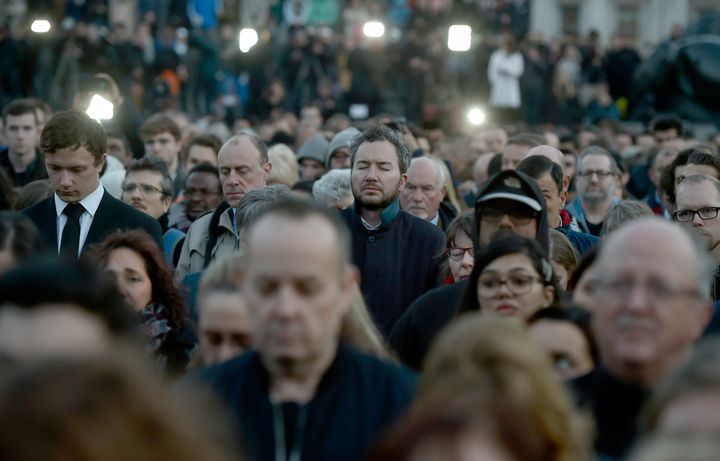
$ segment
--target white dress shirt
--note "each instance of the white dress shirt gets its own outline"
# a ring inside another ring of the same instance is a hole
[[[104,189],[101,183],[96,190],[84,198],[79,202],[83,207],[85,211],[81,215],[79,219],[80,227],[80,231],[78,251],[78,257],[83,247],[93,220],[98,208],[104,193]],[[68,203],[62,200],[55,193],[54,197],[57,219],[57,249],[59,254],[61,243],[63,230],[68,218],[63,212]]]

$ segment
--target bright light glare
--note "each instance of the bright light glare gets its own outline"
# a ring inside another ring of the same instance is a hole
[[[477,126],[481,125],[485,122],[486,118],[486,113],[480,108],[476,107],[470,109],[467,114],[467,118],[470,124]]]
[[[472,38],[472,28],[467,25],[453,25],[449,27],[448,34],[448,48],[452,51],[456,51],[461,52],[470,50]]]
[[[113,118],[114,112],[114,108],[113,103],[108,100],[101,95],[95,94],[91,99],[86,112],[88,116],[96,120],[108,120]]]
[[[37,33],[46,33],[50,31],[51,27],[51,23],[48,20],[42,19],[32,21],[31,28],[32,32]]]
[[[381,22],[375,21],[369,21],[364,24],[363,28],[363,32],[365,36],[372,38],[379,38],[383,36],[385,32],[385,26]]]
[[[239,34],[239,47],[242,53],[247,53],[254,46],[258,43],[258,35],[256,30],[251,28],[242,28]]]

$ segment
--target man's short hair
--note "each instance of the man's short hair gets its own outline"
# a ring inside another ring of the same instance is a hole
[[[653,216],[654,214],[652,210],[647,203],[635,200],[623,200],[609,210],[603,225],[603,234],[607,235],[615,231],[624,225],[633,220],[646,216]]]
[[[720,180],[714,177],[707,175],[698,174],[694,174],[684,179],[683,182],[677,185],[678,189],[682,184],[701,184],[707,182],[714,186],[720,196]]]
[[[107,139],[103,127],[84,112],[72,109],[57,114],[47,122],[41,134],[40,147],[43,154],[52,154],[60,149],[69,148],[74,150],[83,146],[94,156],[96,166],[100,161],[107,150]]]
[[[206,173],[210,174],[214,176],[220,181],[218,168],[213,165],[209,164],[202,163],[195,166],[189,170],[185,179],[186,183],[188,178],[193,174],[196,173]],[[219,190],[222,194],[222,187],[223,186],[219,185]]]
[[[161,185],[163,196],[172,197],[174,194],[174,189],[173,182],[166,164],[163,160],[156,156],[151,155],[131,161],[127,168],[125,180],[130,173],[141,171],[149,171],[155,173],[160,174],[162,178],[162,183]]]
[[[675,193],[676,183],[675,171],[677,167],[693,164],[694,165],[707,165],[713,167],[718,173],[720,177],[720,158],[705,150],[696,148],[691,148],[680,151],[671,164],[664,169],[661,176],[660,187],[668,199],[670,203],[676,204],[676,197]]]
[[[245,231],[250,233],[253,227],[265,217],[271,215],[285,218],[296,221],[317,217],[327,222],[335,231],[338,237],[338,243],[339,257],[340,261],[343,266],[348,266],[351,261],[351,237],[350,232],[347,226],[341,219],[336,210],[329,209],[311,201],[292,197],[275,202],[259,211],[254,220]]]
[[[292,192],[290,188],[282,184],[273,184],[255,189],[245,194],[240,201],[237,207],[236,223],[238,229],[246,228],[254,222],[262,210],[279,201],[292,197]]]
[[[36,125],[40,124],[39,123],[37,115],[37,104],[29,98],[23,98],[21,99],[16,99],[8,104],[3,111],[2,116],[3,123],[6,125],[8,116],[21,116],[29,113],[33,115]]]
[[[662,115],[664,116],[659,116],[652,120],[650,124],[652,133],[659,131],[665,131],[675,129],[679,137],[683,135],[683,125],[682,120],[678,117],[674,115]]]
[[[560,166],[546,157],[539,155],[527,157],[516,167],[516,171],[524,173],[536,180],[537,180],[546,174],[550,175],[553,181],[557,185],[558,194],[562,192],[563,188],[563,172]]]
[[[192,147],[196,145],[210,148],[217,154],[222,146],[222,142],[217,136],[210,134],[201,134],[193,136],[189,139],[183,148],[181,159],[187,160],[189,152]]]
[[[368,142],[386,141],[391,143],[395,148],[398,160],[399,169],[401,174],[406,174],[411,162],[412,155],[408,148],[405,144],[400,133],[383,125],[377,125],[361,133],[354,138],[350,146],[351,160],[351,169],[354,168],[355,157],[361,144]]]
[[[268,155],[268,148],[266,143],[256,135],[248,132],[243,131],[243,132],[238,133],[228,140],[223,146],[230,144],[238,144],[238,138],[243,137],[247,138],[251,143],[258,151],[260,156],[260,164],[262,165],[266,164],[269,160]]]
[[[584,150],[577,159],[576,164],[576,169],[579,173],[582,164],[585,159],[590,156],[604,156],[610,160],[610,169],[613,175],[617,175],[621,174],[621,170],[614,156],[606,149],[602,147],[595,145],[591,145]]]
[[[178,124],[170,117],[164,114],[159,113],[151,116],[140,126],[139,131],[140,136],[143,140],[165,132],[169,132],[177,142],[180,140],[182,136],[181,130]]]

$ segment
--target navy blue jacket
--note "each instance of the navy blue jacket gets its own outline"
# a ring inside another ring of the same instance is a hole
[[[285,437],[293,438],[286,449],[289,454],[292,447],[301,445],[301,459],[319,461],[352,461],[365,459],[368,450],[377,438],[406,408],[414,396],[417,376],[409,370],[370,356],[342,343],[333,362],[320,381],[315,397],[305,407],[307,420],[301,435],[297,436],[297,418],[287,415],[294,412],[296,416],[302,407],[292,403],[282,404]],[[273,406],[268,395],[269,377],[257,353],[251,351],[233,360],[199,372],[199,378],[212,386],[237,420],[240,430],[240,439],[250,461],[275,460],[275,440]]]
[[[440,284],[439,263],[445,245],[443,233],[433,224],[400,210],[398,199],[382,212],[382,224],[378,230],[367,230],[362,224],[358,208],[343,209],[342,216],[349,226],[352,236],[352,260],[362,273],[361,288],[370,313],[384,337],[388,336],[397,320],[411,303],[424,293]]]
[[[578,252],[580,256],[582,256],[602,240],[598,237],[588,233],[574,231],[568,226],[554,228],[565,235]]]

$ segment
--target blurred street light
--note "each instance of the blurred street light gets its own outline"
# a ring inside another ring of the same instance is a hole
[[[98,121],[112,119],[114,115],[114,107],[113,103],[99,94],[94,94],[91,99],[86,112],[88,116]]]
[[[449,27],[448,34],[448,48],[452,51],[462,52],[467,51],[470,49],[472,41],[472,28],[467,25],[453,25]]]
[[[385,32],[385,27],[382,22],[374,21],[369,21],[364,24],[363,28],[363,32],[366,37],[375,38],[379,38],[383,36]]]
[[[479,126],[485,123],[486,119],[486,115],[483,109],[479,107],[473,107],[468,110],[467,115],[467,119],[470,124],[474,126]]]
[[[249,52],[251,48],[255,46],[258,42],[258,35],[256,30],[251,28],[244,28],[240,30],[239,37],[239,47],[241,52],[245,53]]]
[[[45,33],[49,32],[51,28],[51,22],[45,19],[37,19],[32,22],[31,27],[32,32],[37,33]]]

